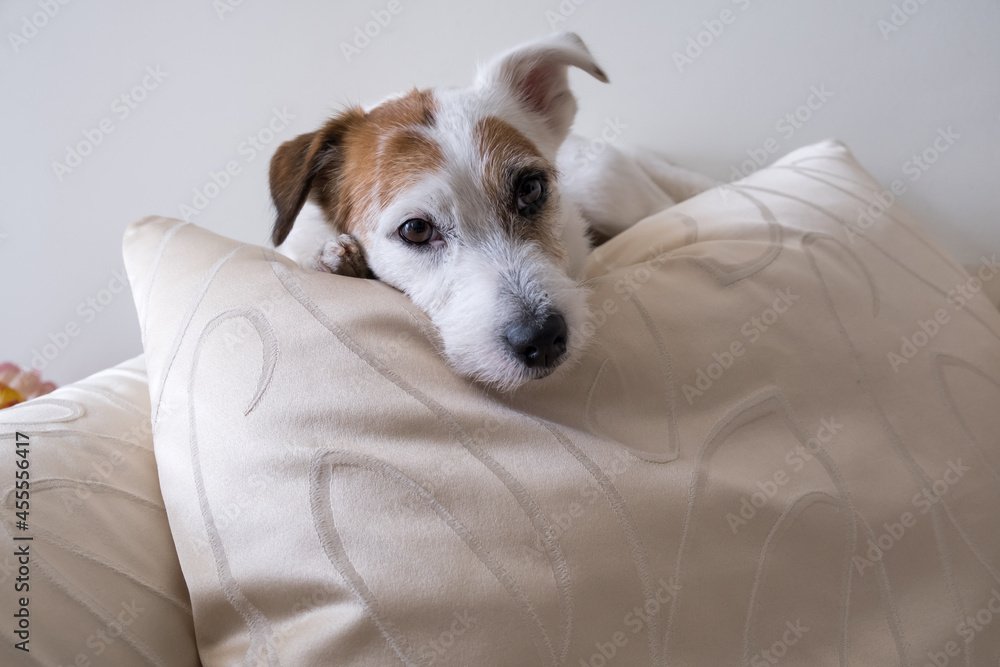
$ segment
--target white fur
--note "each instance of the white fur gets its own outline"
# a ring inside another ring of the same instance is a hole
[[[311,270],[324,271],[330,270],[321,263],[321,257],[325,246],[328,241],[337,237],[336,231],[332,229],[318,206],[307,200],[296,220],[293,228],[286,239],[277,249],[303,267]]]
[[[675,166],[652,152],[632,147],[604,143],[601,152],[595,152],[592,142],[578,135],[570,135],[559,150],[558,160],[563,190],[568,198],[576,204],[591,227],[610,237],[617,235],[636,222],[717,185],[715,181],[704,176]]]

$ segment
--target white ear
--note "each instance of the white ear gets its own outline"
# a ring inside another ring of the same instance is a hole
[[[555,135],[556,141],[561,143],[568,133],[577,109],[576,101],[569,88],[567,71],[569,66],[579,67],[604,83],[608,82],[608,77],[597,64],[579,36],[571,32],[560,32],[520,45],[496,57],[478,71],[475,83],[476,87],[485,90],[499,90],[514,96],[527,110],[540,114],[546,125]]]

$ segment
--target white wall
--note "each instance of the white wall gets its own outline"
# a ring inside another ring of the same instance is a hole
[[[141,351],[129,290],[117,292],[122,230],[131,221],[151,213],[171,216],[231,160],[241,170],[193,221],[216,232],[259,244],[267,240],[271,217],[266,176],[269,156],[281,141],[315,128],[326,116],[349,102],[369,103],[404,88],[467,84],[477,60],[555,27],[579,31],[613,81],[608,87],[577,72],[572,80],[582,105],[576,129],[593,135],[614,119],[627,126],[620,140],[656,148],[681,163],[721,179],[767,144],[777,154],[831,135],[842,139],[883,183],[902,178],[908,187],[904,200],[964,262],[971,263],[984,251],[1000,251],[996,178],[1000,172],[1000,8],[995,0],[850,0],[810,2],[786,0],[618,1],[604,0],[484,1],[398,0],[390,23],[348,62],[341,49],[389,0],[346,3],[244,0],[230,12],[218,13],[226,0],[182,0],[170,2],[7,0],[0,4],[0,118],[4,132],[0,160],[0,265],[2,269],[0,357],[26,365],[50,343],[44,376],[65,384]],[[102,124],[113,129],[71,172],[56,176],[53,164]],[[932,148],[939,131],[949,129],[959,136],[927,171],[915,171],[910,157]],[[805,103],[815,87],[832,93],[798,129],[779,121]],[[256,155],[242,142],[268,127],[276,108],[292,117]],[[152,88],[127,116],[121,98],[145,81]],[[675,60],[698,35],[707,45],[680,69]],[[35,31],[24,27],[25,18],[46,24]],[[164,72],[162,82],[147,76],[147,67]],[[44,21],[43,5],[58,13]],[[888,31],[895,10],[898,30]],[[68,325],[77,336],[60,336]]]

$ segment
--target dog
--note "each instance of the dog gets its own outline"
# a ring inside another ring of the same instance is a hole
[[[270,188],[276,215],[271,240],[278,250],[306,268],[348,276],[376,278],[402,291],[431,318],[440,335],[444,356],[458,374],[501,390],[512,390],[530,380],[543,378],[577,358],[587,343],[580,330],[589,317],[586,288],[581,283],[590,246],[589,231],[610,238],[642,218],[716,185],[713,180],[674,166],[651,153],[605,145],[599,153],[591,142],[569,133],[578,107],[568,83],[568,67],[577,67],[603,83],[609,80],[578,35],[564,31],[515,47],[480,67],[472,87],[461,89],[426,89],[393,96],[370,108],[350,107],[316,130],[281,144],[270,163]]]

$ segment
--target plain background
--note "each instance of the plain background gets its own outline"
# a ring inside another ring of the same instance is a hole
[[[998,177],[1000,166],[1000,7],[995,0],[845,0],[824,2],[737,0],[504,2],[405,0],[344,3],[264,0],[187,0],[170,2],[6,0],[0,5],[3,147],[0,156],[0,265],[3,271],[0,359],[44,366],[43,375],[63,385],[142,352],[130,291],[121,284],[121,234],[128,223],[148,214],[182,217],[181,206],[205,205],[191,221],[224,235],[260,245],[267,241],[272,213],[267,186],[268,159],[281,142],[314,128],[347,103],[368,104],[407,88],[469,84],[478,61],[556,28],[579,32],[613,82],[607,87],[576,71],[570,79],[581,104],[575,131],[595,137],[610,123],[622,128],[616,140],[653,148],[679,163],[725,181],[753,156],[771,161],[796,147],[829,137],[841,138],[884,185],[900,178],[907,186],[902,200],[966,265],[1000,249]],[[58,166],[80,142],[96,144],[69,172]],[[952,134],[946,152],[933,148],[940,131]],[[927,151],[934,163],[921,170],[911,159]],[[815,89],[827,99],[802,109]],[[219,174],[234,161],[239,172],[228,178]]]

